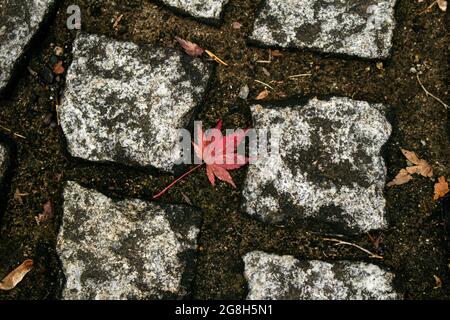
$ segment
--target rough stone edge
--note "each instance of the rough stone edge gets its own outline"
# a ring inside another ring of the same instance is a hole
[[[376,266],[387,273],[391,274],[393,278],[391,283],[393,291],[397,296],[396,300],[404,300],[405,298],[404,294],[398,290],[398,286],[399,278],[390,268],[382,267],[378,265],[371,262],[363,261],[342,260],[338,260],[328,261],[317,259],[300,259],[294,255],[284,254],[280,255],[275,253],[258,250],[254,250],[248,252],[241,256],[241,260],[243,264],[244,268],[243,275],[246,282],[245,286],[247,291],[247,294],[245,298],[247,300],[250,293],[249,284],[250,279],[247,273],[246,266],[246,261],[250,255],[257,253],[264,254],[269,256],[282,257],[287,257],[292,259],[298,263],[306,262],[315,260],[318,261],[327,262],[332,264],[341,262],[354,263],[360,263],[371,264]]]
[[[274,109],[295,106],[305,106],[311,100],[315,98],[321,101],[328,101],[333,98],[346,98],[348,99],[371,104],[384,116],[393,129],[395,121],[395,113],[392,107],[388,104],[377,102],[354,99],[353,98],[340,95],[324,94],[326,95],[310,95],[312,96],[295,95],[279,100],[268,100],[264,101],[258,100],[248,100],[248,106],[260,105],[266,108],[272,108]],[[245,198],[241,195],[239,207],[241,212],[248,217],[256,220],[266,226],[273,226],[273,222],[265,221],[258,216],[249,215],[245,209]],[[392,131],[389,138],[380,150],[380,157],[382,157],[386,168],[386,178],[389,170],[388,154],[388,150],[391,139],[393,139]],[[304,219],[301,224],[296,224],[295,228],[311,229],[312,226],[317,226],[316,220],[309,218],[311,219]],[[318,228],[312,229],[330,235],[342,236],[343,233],[333,231],[329,228],[325,228],[322,225]],[[389,212],[386,198],[385,216],[386,224],[385,229],[390,225],[391,216]],[[361,232],[348,230],[345,234],[353,235],[357,235]],[[254,122],[253,113],[250,111],[252,121],[252,125],[254,128]],[[244,179],[243,185],[246,185],[247,174]],[[386,186],[382,194],[386,195]],[[382,229],[372,229],[372,231],[377,230],[384,230]]]
[[[175,174],[182,172],[185,165],[174,165],[171,171],[166,171],[162,169],[149,165],[144,166],[136,164],[128,164],[112,161],[94,161],[72,155],[67,138],[63,130],[60,127],[60,140],[62,144],[62,151],[67,159],[71,159],[76,162],[83,164],[92,164],[114,166],[126,169],[135,169],[153,173],[156,174],[160,173]],[[216,64],[208,63],[203,61],[208,71],[208,79],[206,83],[203,97],[193,109],[190,113],[186,115],[186,123],[183,129],[187,129],[193,135],[193,127],[196,116],[201,112],[204,106],[204,98],[207,96],[211,89],[217,67]],[[72,44],[73,46],[78,38],[83,35],[94,35],[119,42],[131,42],[140,48],[154,48],[151,43],[141,44],[130,41],[122,40],[114,38],[101,34],[93,34],[82,31],[78,31]],[[163,49],[167,52],[180,52],[176,48],[158,46],[159,48]],[[60,103],[61,105],[68,87],[66,82],[62,93]],[[182,62],[192,58],[185,54],[181,54],[181,58]],[[183,63],[182,65],[188,76],[190,68]],[[66,73],[70,72],[72,64],[72,61],[66,68]]]
[[[44,29],[54,18],[61,3],[59,0],[54,0],[49,6],[44,14],[43,19],[39,23],[37,27],[37,31],[35,33],[23,48],[21,56],[19,57],[13,65],[10,72],[9,79],[2,88],[0,86],[0,97],[8,96],[9,92],[12,88],[14,84],[18,79],[19,74],[20,76],[20,71],[26,69],[22,66],[27,59],[27,55],[32,47],[38,44],[40,39],[47,36]]]
[[[229,6],[230,2],[227,3],[222,6],[222,10],[219,18],[216,19],[214,18],[196,17],[184,10],[183,9],[171,6],[165,3],[160,0],[153,0],[154,4],[167,9],[174,13],[175,15],[180,16],[183,18],[187,18],[198,22],[210,25],[214,27],[219,27],[221,26],[223,22],[226,9]]]
[[[270,48],[272,49],[285,50],[293,52],[310,52],[318,55],[323,58],[336,57],[345,60],[352,60],[357,59],[361,61],[373,62],[374,61],[382,61],[391,60],[394,49],[395,44],[393,40],[395,37],[399,19],[397,19],[397,7],[399,3],[399,0],[394,0],[395,2],[393,6],[394,14],[394,28],[391,37],[392,46],[388,51],[387,55],[385,56],[373,58],[365,57],[361,57],[357,55],[353,54],[338,53],[330,52],[324,52],[314,48],[301,48],[293,46],[287,46],[285,47],[277,45],[278,46],[273,46],[265,44],[258,40],[251,38],[255,28],[253,24],[246,41],[249,46],[253,46],[259,48],[266,49]],[[266,0],[262,0],[258,6],[256,10],[255,17],[255,21],[264,8],[266,4]]]
[[[58,265],[58,269],[56,272],[56,298],[62,300],[63,299],[63,293],[66,283],[66,276],[63,263],[60,257],[59,239],[62,233],[64,225],[64,196],[66,187],[71,183],[76,184],[85,189],[101,194],[115,202],[119,202],[129,200],[134,200],[145,201],[137,198],[121,198],[111,197],[102,191],[91,187],[86,187],[73,180],[68,180],[59,186],[58,194],[62,197],[61,202],[62,204],[60,208],[56,208],[58,214],[57,223],[58,227],[55,242],[55,251],[54,255]],[[190,299],[193,294],[194,281],[197,274],[198,259],[199,255],[195,249],[188,249],[181,252],[180,261],[185,266],[180,283],[180,290],[178,294],[171,293],[167,292],[164,296],[162,300],[175,300]],[[191,211],[190,217],[183,215],[181,219],[186,219],[191,218],[195,221],[199,231],[197,236],[197,240],[200,238],[202,230],[204,213],[201,208],[184,204],[170,204],[149,202],[157,205],[164,209],[175,207],[179,209],[187,209]],[[174,231],[180,232],[186,224],[182,223],[175,224],[174,215],[166,217]]]

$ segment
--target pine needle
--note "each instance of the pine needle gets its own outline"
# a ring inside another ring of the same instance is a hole
[[[215,61],[225,66],[229,66],[228,64],[218,57],[213,53],[211,51],[207,50],[204,51]]]

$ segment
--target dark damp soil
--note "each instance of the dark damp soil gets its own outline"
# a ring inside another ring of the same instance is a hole
[[[267,100],[277,100],[296,95],[307,97],[331,95],[345,96],[390,105],[394,132],[385,149],[389,180],[406,164],[399,147],[413,150],[433,165],[436,176],[444,175],[450,179],[450,148],[448,111],[422,90],[413,71],[420,72],[420,79],[429,91],[448,103],[448,19],[435,5],[430,12],[421,13],[432,1],[422,3],[400,0],[396,10],[397,25],[392,57],[385,61],[367,61],[295,50],[282,51],[283,56],[275,58],[268,65],[256,61],[269,59],[269,50],[248,45],[247,39],[260,1],[231,0],[220,26],[210,26],[179,15],[150,1],[62,0],[57,13],[31,48],[6,96],[0,99],[0,124],[27,138],[22,139],[0,128],[1,139],[9,141],[13,154],[10,176],[1,194],[0,278],[28,257],[35,260],[35,268],[15,290],[0,293],[0,299],[58,299],[64,278],[54,249],[61,216],[61,192],[64,181],[73,180],[85,186],[97,189],[112,197],[147,199],[171,181],[173,177],[142,169],[90,163],[71,158],[66,150],[62,132],[48,121],[56,118],[56,108],[64,83],[64,76],[50,84],[43,83],[46,68],[54,62],[53,49],[57,45],[66,49],[63,58],[66,68],[71,62],[71,45],[76,34],[66,28],[66,7],[76,3],[82,8],[82,29],[87,32],[106,35],[118,39],[176,48],[175,35],[191,40],[212,51],[230,64],[229,68],[218,65],[209,91],[196,116],[209,127],[222,118],[226,128],[251,127],[250,102],[237,98],[241,86],[248,84],[252,99],[265,87],[254,80],[266,82],[274,87]],[[168,203],[186,203],[185,196],[204,211],[204,224],[201,232],[197,273],[191,289],[194,299],[244,298],[247,293],[241,257],[252,250],[294,255],[300,259],[349,260],[371,261],[366,254],[352,247],[334,245],[323,240],[323,236],[297,227],[285,228],[265,225],[240,212],[240,193],[221,183],[216,187],[210,186],[204,172],[197,172],[172,189],[161,201]],[[375,248],[368,235],[343,238],[383,255],[385,260],[372,261],[392,270],[397,274],[396,286],[409,299],[449,299],[449,197],[433,202],[433,180],[417,177],[407,185],[386,189],[387,207],[390,226],[388,230],[370,234],[375,238],[381,236],[383,240],[379,248]],[[37,226],[34,216],[42,212],[42,205],[51,199],[55,205],[55,219]],[[242,186],[246,169],[231,173],[238,186]],[[312,75],[292,80],[288,76],[305,73]],[[235,20],[243,24],[239,31],[230,26]],[[114,18],[124,15],[117,28],[113,28]],[[27,71],[27,67],[41,74],[41,79]],[[435,275],[443,281],[437,289]],[[14,196],[17,191],[28,195],[20,197]]]

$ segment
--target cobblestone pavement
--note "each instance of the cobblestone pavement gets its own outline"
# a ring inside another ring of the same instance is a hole
[[[435,174],[450,177],[450,148],[446,107],[423,92],[423,82],[434,93],[445,100],[447,69],[444,15],[439,9],[423,12],[425,4],[393,0],[343,1],[339,0],[187,1],[43,1],[0,1],[0,177],[1,203],[0,278],[24,259],[33,258],[36,267],[14,291],[0,293],[0,299],[170,299],[189,298],[212,299],[408,299],[449,297],[448,224],[448,198],[433,202],[433,180],[421,177],[404,186],[387,189],[386,184],[406,163],[399,148],[413,149],[434,166]],[[221,118],[225,128],[273,129],[281,138],[279,156],[258,158],[256,163],[233,173],[237,190],[221,183],[211,186],[202,170],[188,177],[160,200],[151,202],[151,196],[189,168],[176,165],[179,153],[177,128],[191,129],[194,119],[211,126]],[[196,58],[186,55],[174,40],[175,36],[191,40],[214,52],[230,65],[225,67],[206,57]],[[68,6],[80,6],[82,31],[67,29]],[[35,218],[49,199],[54,205],[53,218],[37,224]],[[265,88],[269,96],[261,102],[254,98]]]

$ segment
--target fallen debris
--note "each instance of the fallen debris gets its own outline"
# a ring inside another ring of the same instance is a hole
[[[60,61],[56,63],[53,68],[53,72],[57,75],[60,75],[64,73],[65,71],[65,69],[63,65],[63,61]]]
[[[178,42],[188,55],[192,56],[193,57],[200,57],[205,51],[205,50],[196,44],[192,42],[182,39],[178,37],[175,37],[176,41]]]
[[[322,240],[327,241],[335,242],[336,244],[337,245],[346,245],[354,247],[368,254],[370,258],[379,259],[384,259],[382,256],[375,254],[368,250],[360,246],[353,243],[348,242],[337,239],[331,238],[325,238]]]
[[[215,54],[208,50],[205,50],[206,53],[215,61],[225,66],[229,66],[228,64],[215,55]]]
[[[248,85],[244,85],[240,90],[239,94],[238,95],[240,99],[245,100],[248,98],[250,91],[249,87]]]
[[[15,201],[20,202],[18,203],[23,204],[23,199],[21,198],[29,195],[29,193],[24,193],[20,192],[20,191],[17,187],[14,194],[14,197],[13,197]]]
[[[119,28],[120,23],[122,20],[124,16],[123,14],[122,14],[118,16],[114,19],[113,28],[113,29],[118,30]]]
[[[259,100],[263,100],[268,97],[269,93],[270,92],[266,89],[264,90],[258,94],[258,96],[254,99]]]
[[[275,90],[272,86],[266,83],[259,80],[256,80],[254,81],[265,86],[273,90]]]
[[[62,56],[64,53],[64,49],[62,47],[58,46],[57,45],[54,49],[54,52],[56,56]]]
[[[13,289],[22,281],[25,276],[33,267],[33,260],[29,259],[27,260],[26,260],[19,266],[11,272],[1,281],[0,282],[0,290],[3,290],[8,291]]]
[[[22,139],[26,139],[26,137],[22,135],[12,131],[12,130],[8,128],[1,125],[0,124],[0,128],[12,134],[17,137]]]
[[[413,178],[406,169],[401,169],[400,171],[394,179],[386,185],[389,187],[396,185],[402,185],[407,183],[411,180],[413,179]]]
[[[215,128],[220,136],[206,134],[201,127],[196,128],[196,132],[197,142],[192,142],[196,156],[204,162],[196,166],[175,180],[163,190],[152,198],[154,200],[159,198],[169,190],[177,183],[204,165],[206,165],[206,173],[211,185],[215,186],[215,177],[225,182],[236,188],[236,186],[229,172],[228,171],[238,169],[247,164],[250,160],[243,155],[238,154],[237,148],[245,138],[247,134],[247,130],[239,130],[231,134],[223,136],[221,132],[222,128],[222,120],[220,120]]]
[[[293,79],[305,77],[309,77],[313,75],[310,73],[306,73],[304,74],[300,74],[289,76],[288,77],[288,78],[293,80]]]
[[[434,187],[434,195],[433,199],[436,200],[437,200],[443,197],[450,192],[448,182],[447,182],[445,177],[444,176],[440,176],[438,180]]]
[[[271,57],[280,57],[284,55],[278,50],[273,50],[269,49],[269,53]]]
[[[416,76],[419,83],[419,84],[426,94],[428,96],[430,96],[440,103],[447,109],[450,107],[439,98],[431,93],[426,89],[422,83],[418,74]]]
[[[442,280],[440,279],[441,278],[435,275],[433,275],[433,276],[435,280],[436,285],[435,286],[433,289],[438,289],[442,287]]]
[[[235,21],[235,23],[234,21],[231,25],[233,29],[237,30],[241,29],[242,25],[240,22]]]
[[[401,185],[406,183],[413,179],[412,174],[419,174],[425,177],[433,177],[433,168],[429,165],[427,161],[419,158],[414,152],[403,149],[401,149],[403,154],[412,165],[400,170],[397,176],[390,182],[386,185],[389,187],[397,185]]]
[[[41,222],[42,223],[49,221],[54,215],[54,211],[53,204],[51,200],[48,201],[48,202],[43,205],[43,212],[41,213],[37,216],[35,216],[35,220],[39,226]]]

